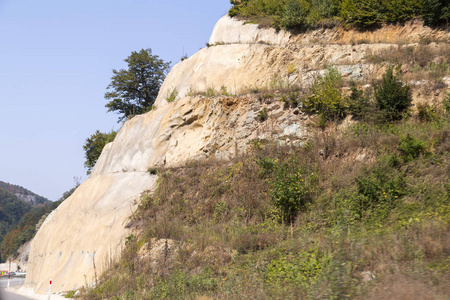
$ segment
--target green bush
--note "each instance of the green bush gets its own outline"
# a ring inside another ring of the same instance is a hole
[[[340,1],[336,0],[310,0],[311,5],[309,10],[308,19],[308,24],[313,25],[319,22],[324,19],[330,19],[338,15],[339,11]]]
[[[348,24],[352,25],[359,28],[363,28],[372,27],[380,24],[383,20],[380,11],[382,9],[382,5],[381,0],[343,0],[341,6],[341,10],[340,14],[343,21]]]
[[[356,198],[360,201],[359,206],[359,214],[361,218],[369,216],[373,214],[377,215],[381,220],[388,215],[390,210],[394,207],[400,197],[404,196],[406,193],[406,182],[404,174],[387,166],[386,164],[380,163],[378,166],[356,179],[358,193],[363,197]]]
[[[268,117],[268,112],[266,108],[262,109],[258,114],[257,117],[258,121],[263,122],[267,120],[269,116]]]
[[[312,193],[315,188],[316,177],[313,173],[309,174],[306,170],[297,169],[293,169],[291,165],[286,163],[282,163],[276,167],[273,178],[271,182],[271,195],[275,202],[275,206],[280,209],[284,221],[291,222],[296,217],[298,212],[305,209],[307,204],[311,199]]]
[[[286,28],[298,27],[303,26],[306,24],[308,14],[310,7],[310,3],[305,0],[288,0],[285,5],[283,14],[282,19],[282,26]]]
[[[351,82],[351,91],[350,96],[346,97],[346,101],[348,104],[348,109],[353,118],[358,120],[362,120],[366,118],[369,113],[372,109],[372,104],[370,101],[368,96],[364,94],[362,90],[358,88],[357,84],[355,82]]]
[[[420,15],[423,4],[422,0],[382,0],[382,3],[384,11],[381,11],[384,21],[391,22],[403,21],[408,20]]]
[[[343,117],[345,115],[346,105],[344,99],[341,94],[340,87],[341,89],[342,77],[335,66],[328,67],[324,77],[317,78],[311,87],[312,95],[306,99],[305,106],[312,112],[318,113],[326,120]]]
[[[413,160],[417,158],[422,154],[426,153],[427,144],[424,142],[408,134],[408,135],[400,140],[398,148],[402,154],[402,158],[405,163]]]
[[[383,75],[381,82],[374,82],[374,94],[377,108],[379,109],[383,121],[393,121],[402,119],[404,114],[412,102],[412,98],[409,86],[401,81],[398,76],[394,75],[393,67],[389,67]]]
[[[447,0],[424,0],[422,4],[423,6],[423,19],[427,25],[436,25],[440,23],[450,23],[450,2]]]
[[[229,2],[233,5],[229,12],[230,17],[240,16],[248,19],[252,22],[268,25],[278,28],[281,26],[288,29],[299,27],[310,27],[321,23],[325,20],[339,16],[344,23],[354,27],[365,29],[380,25],[387,22],[400,22],[412,19],[418,17],[422,17],[427,25],[435,25],[449,23],[450,19],[450,2],[446,0],[243,0],[239,1],[233,0]]]
[[[450,114],[450,93],[444,98],[443,102],[443,106],[445,113]]]
[[[90,174],[92,169],[95,165],[99,157],[100,156],[105,145],[113,141],[114,141],[117,132],[113,131],[107,133],[103,133],[98,130],[88,138],[87,137],[85,144],[83,145],[83,149],[85,153],[85,159],[84,166],[86,167],[88,176]]]
[[[418,117],[421,121],[430,122],[434,120],[438,120],[438,116],[437,113],[436,108],[427,104],[418,104],[417,107],[418,113]]]
[[[265,277],[266,283],[270,285],[281,286],[289,285],[298,286],[306,290],[307,290],[319,280],[324,270],[330,262],[328,257],[316,249],[311,249],[311,250],[294,254],[283,255],[271,261],[267,269]]]

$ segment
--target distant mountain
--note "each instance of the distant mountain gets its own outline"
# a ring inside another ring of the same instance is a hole
[[[31,205],[48,204],[52,202],[46,198],[36,194],[30,191],[29,190],[18,185],[11,184],[1,181],[0,182],[0,190],[3,190],[13,194],[19,199],[28,203],[33,204]]]
[[[35,223],[37,223],[43,214],[47,212],[47,208],[53,203],[44,197],[38,195],[20,186],[7,183],[0,181],[0,243],[2,246],[0,253],[0,261],[2,261],[22,244],[33,236],[35,232]],[[8,238],[8,243],[2,243],[7,236]],[[29,226],[24,226],[29,224]]]

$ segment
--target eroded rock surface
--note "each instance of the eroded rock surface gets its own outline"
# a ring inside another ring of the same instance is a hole
[[[211,46],[202,50],[174,66],[164,82],[156,102],[157,108],[146,114],[135,117],[124,124],[113,142],[105,147],[89,179],[85,182],[55,211],[47,219],[41,227],[31,245],[26,283],[40,293],[45,292],[49,279],[53,278],[53,291],[71,290],[94,282],[96,278],[120,253],[129,230],[126,225],[128,218],[135,209],[140,193],[154,188],[156,177],[147,172],[150,167],[175,166],[189,160],[213,156],[223,159],[245,152],[255,139],[275,139],[282,143],[301,144],[309,134],[306,125],[308,118],[297,107],[273,100],[270,94],[291,85],[306,85],[323,71],[327,64],[334,63],[345,78],[356,80],[368,79],[374,75],[374,67],[365,61],[367,54],[392,47],[392,32],[418,37],[410,32],[400,33],[397,27],[386,30],[386,43],[371,35],[365,37],[376,44],[349,44],[344,41],[359,37],[357,33],[323,29],[306,34],[292,35],[286,32],[277,32],[272,29],[258,29],[256,25],[246,25],[242,22],[223,17],[216,26],[210,40]],[[197,95],[209,89],[234,96],[207,97]],[[175,101],[168,103],[165,99],[175,88],[179,94]],[[252,90],[271,90],[265,94],[249,95]],[[426,32],[423,28],[417,32]]]

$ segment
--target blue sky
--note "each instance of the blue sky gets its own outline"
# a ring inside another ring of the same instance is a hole
[[[98,129],[103,132],[120,129],[117,116],[111,112],[107,113],[103,96],[110,81],[112,70],[127,67],[123,61],[133,51],[150,48],[165,61],[177,63],[184,54],[190,56],[205,46],[217,20],[226,13],[230,6],[228,0],[165,1],[161,0],[114,0],[76,1],[44,0],[38,1],[0,0],[0,180],[22,186],[51,200],[57,200],[63,193],[74,185],[73,177],[81,177],[82,182],[87,178],[84,166],[84,155],[82,147],[86,139]]]

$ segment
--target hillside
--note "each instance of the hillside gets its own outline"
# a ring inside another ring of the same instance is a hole
[[[45,204],[49,204],[51,200],[49,200],[44,197],[38,195],[20,186],[11,184],[4,182],[0,181],[0,189],[1,189],[13,194],[20,199],[33,205]]]
[[[159,183],[156,191],[142,195],[138,211],[132,216],[133,233],[126,238],[126,246],[119,261],[110,263],[107,271],[98,277],[98,287],[82,291],[82,299],[230,299],[446,299],[449,295],[450,276],[448,272],[450,249],[450,183],[448,179],[450,152],[449,105],[446,111],[438,107],[432,120],[427,120],[414,113],[409,119],[393,124],[378,125],[365,120],[342,127],[340,122],[332,122],[324,133],[311,128],[308,142],[299,147],[292,144],[282,146],[270,139],[254,139],[250,152],[227,160],[210,159],[189,162],[178,167],[158,169]],[[254,103],[261,96],[255,94]],[[272,101],[281,101],[276,95]]]
[[[34,234],[34,223],[30,229],[26,228],[20,224],[30,222],[29,218],[35,210],[39,210],[51,203],[48,199],[35,194],[28,190],[20,186],[7,183],[0,181],[0,234],[1,252],[0,261],[4,261],[8,256],[12,254],[25,242],[31,239]],[[10,233],[14,230],[15,234]]]
[[[448,232],[448,136],[449,31],[431,29],[416,21],[404,25],[391,25],[368,32],[335,28],[296,33],[268,28],[264,29],[225,16],[216,24],[207,47],[174,66],[164,82],[153,110],[128,120],[119,131],[114,141],[105,147],[90,176],[43,224],[31,246],[26,284],[42,294],[50,277],[57,291],[68,291],[84,287],[83,297],[93,299],[114,298],[144,299],[151,298],[298,298],[302,297],[355,298],[375,295],[384,283],[388,284],[386,299],[404,285],[417,287],[412,295],[447,296]]]

